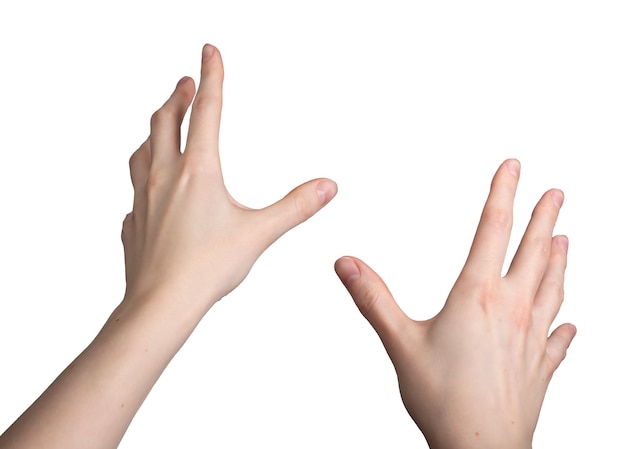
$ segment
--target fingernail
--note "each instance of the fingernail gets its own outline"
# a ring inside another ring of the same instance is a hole
[[[507,167],[512,175],[518,177],[520,173],[520,164],[518,160],[514,159],[511,159],[507,161]]]
[[[551,196],[554,202],[559,208],[563,205],[564,199],[564,193],[560,190],[556,189],[551,192]]]
[[[176,86],[176,88],[178,88],[183,85],[187,82],[188,78],[187,76],[183,76],[179,81]]]
[[[214,52],[214,48],[213,46],[209,44],[205,44],[203,48],[202,57],[203,60],[207,60],[211,58],[213,56]]]
[[[344,257],[341,259],[341,267],[340,272],[341,278],[344,283],[347,283],[359,277],[361,273],[358,267],[352,258],[348,257]]]
[[[565,236],[558,236],[556,239],[556,243],[559,248],[562,249],[563,252],[567,254],[568,253],[569,241],[567,237]]]
[[[322,205],[324,205],[330,201],[337,193],[337,185],[333,181],[327,180],[323,180],[318,183],[316,187],[319,198]]]

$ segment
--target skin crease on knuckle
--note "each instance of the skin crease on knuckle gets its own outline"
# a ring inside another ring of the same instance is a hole
[[[315,211],[315,207],[311,203],[309,198],[302,194],[295,194],[294,200],[294,207],[296,215],[299,219],[303,221],[309,218],[313,215]]]
[[[204,152],[196,151],[186,151],[181,158],[180,178],[183,183],[187,183],[192,179],[196,178],[200,181],[208,181],[212,179],[219,181],[220,188],[224,188],[221,176],[214,172],[209,167],[210,161]]]
[[[195,98],[193,106],[196,109],[202,110],[210,108],[217,108],[221,105],[222,101],[222,97],[221,93],[215,92],[213,86],[209,86],[213,89],[211,90],[199,90]]]
[[[510,233],[513,225],[513,217],[510,209],[500,206],[490,205],[485,208],[484,217],[484,223],[495,231],[506,233]]]
[[[367,282],[365,285],[361,286],[360,296],[360,300],[357,305],[362,315],[368,319],[371,319],[373,312],[376,308],[377,303],[380,299],[381,292],[379,288],[373,283]]]
[[[155,112],[151,115],[150,125],[153,130],[157,128],[167,126],[171,123],[178,120],[180,114],[169,102]]]

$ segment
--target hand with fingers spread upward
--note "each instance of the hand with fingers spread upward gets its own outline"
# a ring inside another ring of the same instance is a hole
[[[0,438],[0,449],[53,448],[115,448],[141,404],[164,369],[211,306],[236,287],[245,277],[262,252],[285,232],[311,217],[336,195],[336,185],[328,179],[316,179],[297,187],[281,200],[262,210],[245,208],[230,197],[223,182],[218,151],[218,139],[222,101],[223,68],[220,52],[208,44],[203,50],[201,77],[197,92],[192,79],[183,77],[167,102],[152,116],[150,137],[131,157],[131,177],[135,192],[133,210],[124,221],[122,235],[125,253],[127,287],[125,297],[93,341]],[[192,101],[188,138],[183,152],[180,143],[180,127],[186,112]]]
[[[362,261],[352,257],[343,257],[336,262],[335,269],[361,312],[377,332],[396,370],[402,399],[408,412],[422,431],[430,446],[437,449],[496,448],[530,448],[539,413],[552,375],[563,359],[576,331],[572,324],[564,324],[549,332],[563,300],[563,285],[568,245],[566,236],[553,236],[553,229],[563,201],[563,193],[557,189],[546,192],[537,204],[518,249],[506,274],[501,276],[511,231],[513,204],[520,171],[519,161],[507,160],[496,172],[467,261],[442,310],[433,319],[415,322],[403,313],[378,275]]]
[[[138,297],[151,296],[154,291],[170,291],[193,308],[199,306],[207,309],[241,282],[262,252],[282,234],[312,216],[336,194],[336,185],[328,179],[316,179],[300,186],[274,205],[261,210],[252,210],[237,203],[228,193],[223,182],[218,151],[218,141],[222,96],[223,70],[220,53],[208,44],[203,51],[202,77],[190,116],[188,138],[184,153],[180,152],[180,125],[195,93],[193,80],[186,77],[180,81],[171,97],[152,117],[150,138],[132,155],[130,163],[131,176],[135,190],[134,210],[125,219],[122,235],[126,252],[128,296]]]

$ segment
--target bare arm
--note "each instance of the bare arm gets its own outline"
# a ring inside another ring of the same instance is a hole
[[[234,201],[224,186],[219,159],[218,144],[222,96],[223,67],[220,52],[208,44],[204,48],[200,83],[197,92],[192,79],[183,78],[165,104],[152,117],[150,138],[131,156],[130,167],[135,194],[133,211],[125,218],[122,235],[125,251],[127,287],[125,297],[93,341],[0,438],[0,449],[53,448],[113,448],[117,446],[138,409],[165,368],[209,309],[243,280],[258,257],[282,234],[311,217],[336,195],[336,184],[326,179],[312,180],[294,189],[286,197],[265,209],[251,210]],[[181,153],[180,128],[184,115],[193,101],[186,148]]]

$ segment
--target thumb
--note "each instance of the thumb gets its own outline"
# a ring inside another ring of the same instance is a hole
[[[269,223],[270,231],[270,239],[274,241],[291,229],[307,220],[333,199],[337,192],[337,186],[331,179],[319,178],[307,182],[297,187],[287,194],[284,198],[262,210],[265,220]]]
[[[335,270],[340,279],[354,300],[361,313],[370,323],[381,339],[384,345],[389,349],[389,345],[393,345],[399,335],[406,330],[412,321],[401,309],[395,301],[383,280],[372,269],[359,259],[352,257],[342,257],[335,262]]]

